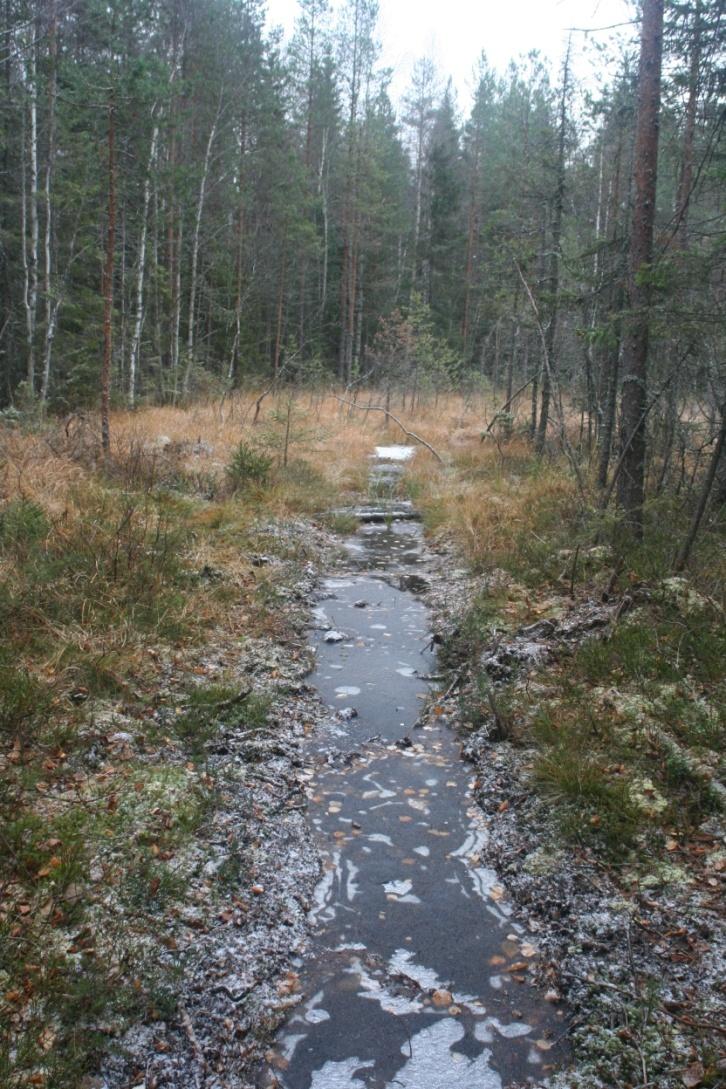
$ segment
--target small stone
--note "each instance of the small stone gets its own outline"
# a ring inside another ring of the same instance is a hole
[[[131,733],[124,731],[118,731],[109,737],[109,743],[115,745],[128,745],[133,743],[134,739],[133,735]]]
[[[345,639],[344,635],[337,631],[333,630],[330,630],[324,634],[324,642],[331,644],[341,642]]]
[[[448,990],[438,989],[433,992],[432,999],[433,1005],[438,1008],[443,1008],[450,1007],[453,1003],[453,996]]]

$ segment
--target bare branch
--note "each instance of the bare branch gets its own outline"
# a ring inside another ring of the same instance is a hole
[[[399,419],[383,406],[361,405],[346,400],[333,394],[334,399],[350,407],[365,411],[379,411],[383,413],[397,424],[406,435],[422,445],[429,450],[440,464],[444,464],[443,459],[430,443],[415,433],[407,429],[400,419]]]
[[[527,281],[518,262],[515,259],[514,263],[527,294],[534,316],[542,347],[544,364],[550,382],[550,386],[555,395],[555,403],[558,419],[561,444],[574,472],[582,501],[586,503],[586,492],[581,470],[567,435],[560,388],[551,367],[546,335],[541,321],[537,304]]]

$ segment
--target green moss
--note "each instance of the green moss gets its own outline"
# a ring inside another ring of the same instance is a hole
[[[207,685],[189,690],[186,701],[188,709],[174,720],[173,730],[194,756],[200,756],[208,743],[222,728],[238,730],[251,729],[260,729],[266,725],[271,704],[270,697],[252,693],[239,700],[239,689],[223,685]]]

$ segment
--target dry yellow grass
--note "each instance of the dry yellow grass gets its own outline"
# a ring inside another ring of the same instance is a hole
[[[275,422],[275,416],[286,413],[288,393],[263,401],[258,422],[253,424],[256,395],[249,392],[223,404],[198,404],[187,409],[167,407],[143,409],[135,414],[119,413],[112,420],[112,429],[118,450],[127,450],[137,443],[158,444],[160,439],[169,439],[174,444],[189,445],[190,451],[205,444],[211,448],[208,457],[211,467],[218,470],[228,463],[234,450],[241,441],[256,444],[268,436],[273,424],[278,436],[278,450],[282,442],[283,425]],[[375,444],[408,441],[401,429],[379,412],[369,411],[367,406],[382,403],[378,395],[365,392],[358,396],[356,409],[344,405],[332,394],[311,395],[299,394],[294,401],[295,420],[293,430],[303,431],[305,436],[291,447],[291,456],[304,459],[334,486],[344,489],[358,485],[364,480],[368,456]],[[479,442],[481,431],[494,407],[480,400],[451,395],[422,405],[413,414],[394,403],[391,408],[407,429],[417,432],[445,456]],[[420,462],[432,458],[422,447]]]
[[[280,451],[284,425],[274,420],[287,410],[288,393],[264,399],[256,425],[253,421],[257,393],[250,392],[219,402],[196,404],[188,408],[146,407],[134,413],[116,412],[111,421],[113,459],[119,463],[141,452],[152,458],[170,451],[189,468],[206,467],[211,473],[222,473],[240,441],[256,445],[267,439]],[[290,457],[304,459],[332,485],[344,489],[361,484],[365,477],[368,456],[375,444],[408,441],[399,427],[379,412],[368,411],[368,406],[382,403],[378,393],[359,393],[356,408],[348,408],[332,393],[297,395],[294,400],[293,438],[296,431],[305,433],[291,448]],[[96,468],[98,456],[96,422],[91,416],[87,421],[73,421],[70,425],[52,424],[37,432],[0,430],[0,499],[29,498],[52,510],[62,508],[70,489]],[[474,462],[497,461],[490,444],[480,445],[480,435],[497,407],[497,400],[451,394],[418,405],[414,413],[395,402],[390,407],[405,426],[430,442],[449,464],[468,454]],[[437,463],[422,447],[417,462],[417,474]]]
[[[481,434],[499,405],[499,398],[467,397],[451,394],[420,403],[413,412],[396,401],[390,406],[405,428],[420,435],[440,453],[443,466],[421,445],[411,471],[412,486],[431,527],[447,525],[476,566],[490,565],[535,525],[549,506],[556,511],[575,501],[573,487],[559,465],[531,474],[531,452],[526,440],[516,435],[502,444],[491,436],[481,443]],[[134,413],[116,412],[111,419],[112,464],[121,486],[135,487],[176,465],[193,479],[215,481],[221,506],[207,505],[192,516],[201,531],[195,540],[197,562],[232,561],[230,542],[213,544],[203,530],[230,513],[223,510],[225,470],[240,442],[263,447],[274,457],[281,460],[289,393],[266,397],[254,422],[257,395],[254,390],[219,403],[200,403],[187,407],[145,407]],[[354,408],[342,403],[334,393],[298,393],[293,400],[291,461],[304,461],[313,472],[307,482],[283,474],[265,491],[239,498],[234,506],[240,524],[261,513],[274,516],[323,510],[366,488],[369,457],[375,445],[410,441],[396,423],[370,407],[382,403],[379,394],[362,391]],[[22,498],[38,503],[53,519],[72,515],[79,486],[96,477],[100,466],[95,419],[70,425],[52,424],[38,432],[7,431],[0,433],[0,499]],[[527,406],[523,404],[518,430],[525,426]]]
[[[101,457],[95,418],[52,421],[34,430],[0,430],[0,515],[14,499],[23,501],[11,544],[0,557],[5,584],[11,596],[13,642],[28,667],[76,683],[77,662],[102,661],[104,672],[135,673],[140,649],[161,636],[148,616],[141,630],[134,581],[137,569],[146,577],[147,556],[158,584],[159,615],[167,615],[166,600],[172,603],[181,636],[194,637],[219,625],[235,626],[235,608],[255,630],[267,624],[255,591],[262,574],[251,567],[247,553],[256,548],[256,521],[299,514],[320,514],[366,488],[370,452],[376,444],[405,441],[402,431],[381,414],[347,407],[332,395],[295,397],[289,471],[274,473],[268,485],[231,494],[225,471],[239,442],[260,446],[280,462],[288,395],[265,399],[256,424],[252,422],[256,397],[251,393],[224,404],[199,404],[186,408],[145,408],[133,414],[118,411],[112,418],[112,456],[106,465]],[[485,407],[450,398],[401,416],[405,426],[418,432],[440,449],[447,463],[464,449],[477,456]],[[216,593],[214,587],[178,580],[153,565],[154,538],[157,524],[173,537],[187,571],[223,570],[229,594]],[[437,495],[448,474],[423,447],[415,470],[425,484],[426,500]],[[24,520],[35,518],[28,504],[40,509],[44,544],[24,546]],[[118,575],[114,554],[122,558]]]

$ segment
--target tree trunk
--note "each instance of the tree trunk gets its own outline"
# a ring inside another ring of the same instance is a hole
[[[26,376],[29,397],[34,398],[36,382],[36,342],[38,278],[39,232],[38,209],[38,138],[37,115],[37,54],[35,21],[31,20],[29,32],[30,41],[27,51],[27,69],[29,136],[28,154],[29,170],[29,194],[25,183],[25,167],[23,163],[23,255],[25,286],[24,291],[24,304],[26,316],[27,355]],[[26,237],[27,223],[28,217],[30,226],[29,245]]]
[[[621,317],[624,301],[624,274],[619,256],[613,272],[614,282],[610,290],[609,320],[613,323],[613,340],[607,345],[601,371],[599,398],[598,461],[598,486],[603,492],[607,487],[610,462],[616,426],[618,383],[621,343]],[[607,212],[608,226],[607,235],[610,249],[619,249],[620,230],[618,217],[621,193],[623,140],[624,136],[623,123],[619,122],[609,204]]]
[[[320,294],[320,310],[323,315],[327,305],[329,252],[329,220],[328,197],[328,177],[327,154],[328,128],[323,131],[322,140],[321,160],[319,178],[319,193],[321,200],[321,208],[323,220],[323,239],[322,268]]]
[[[353,365],[356,373],[360,374],[362,365],[364,308],[364,257],[361,253],[358,264],[356,295],[354,351]]]
[[[537,430],[538,407],[539,380],[541,372],[541,363],[535,359],[533,366],[534,370],[532,381],[532,386],[530,416],[529,432],[531,440],[534,440]]]
[[[548,282],[550,297],[549,318],[545,333],[546,342],[545,349],[548,365],[543,364],[542,379],[541,403],[535,449],[538,454],[543,454],[546,441],[552,388],[552,371],[556,370],[555,357],[555,348],[559,306],[559,291],[562,226],[565,194],[567,105],[567,97],[569,92],[570,48],[569,42],[563,68],[563,80],[560,101],[558,140],[557,179],[553,208],[550,267]]]
[[[273,359],[273,377],[276,382],[279,374],[282,349],[284,306],[286,279],[286,267],[287,263],[286,256],[283,252],[282,262],[280,272],[276,313],[276,326]]]
[[[132,339],[129,362],[128,389],[128,404],[130,409],[134,409],[135,403],[137,374],[144,314],[144,289],[148,228],[148,217],[150,204],[152,175],[156,159],[159,131],[158,124],[155,124],[152,134],[147,169],[144,184],[142,218],[139,246],[136,285],[136,304]]]
[[[717,440],[694,514],[688,534],[680,549],[674,565],[674,570],[679,573],[685,569],[697,537],[702,520],[707,508],[710,496],[717,474],[726,443],[726,401],[721,407],[721,419],[720,428]]]
[[[189,390],[190,381],[194,365],[195,340],[196,302],[198,286],[198,272],[201,226],[208,182],[212,149],[221,112],[221,94],[219,106],[211,127],[206,147],[196,209],[194,233],[192,243],[192,257],[190,275],[190,285],[186,353],[186,364],[182,387],[182,393],[186,396]]]
[[[48,90],[48,141],[45,176],[44,198],[45,203],[44,264],[44,285],[46,324],[40,399],[44,406],[48,396],[52,359],[52,352],[57,323],[57,317],[60,299],[53,300],[52,279],[53,235],[52,206],[51,193],[56,150],[57,60],[57,17],[56,0],[51,0],[49,18],[48,46],[50,66]]]
[[[242,129],[240,159],[240,168],[236,238],[236,250],[235,273],[236,283],[234,316],[235,314],[235,331],[229,363],[227,376],[230,384],[234,383],[239,371],[239,361],[242,326],[243,272],[245,216],[243,181],[243,172],[245,137],[243,124]]]
[[[691,49],[688,94],[683,135],[681,170],[678,187],[676,212],[677,224],[677,233],[676,242],[679,249],[684,250],[688,249],[688,211],[693,183],[694,147],[701,55],[701,0],[696,0],[693,18],[693,39]]]
[[[610,461],[616,422],[619,361],[619,347],[615,345],[608,348],[605,360],[605,398],[599,434],[598,486],[602,491],[607,487]]]
[[[478,210],[477,206],[479,189],[479,177],[481,153],[480,125],[477,123],[474,142],[469,180],[469,204],[467,218],[467,241],[465,267],[464,302],[461,332],[464,358],[467,359],[470,334],[471,302],[472,298],[475,249],[478,227]]]
[[[110,454],[110,404],[113,337],[112,321],[113,315],[114,285],[115,234],[116,226],[116,169],[115,146],[115,101],[112,95],[108,108],[108,190],[106,254],[103,278],[103,352],[101,378],[101,427],[103,452],[107,458]]]
[[[170,241],[171,255],[171,300],[172,306],[170,340],[170,362],[172,373],[173,401],[177,400],[180,365],[181,321],[182,296],[181,287],[181,276],[183,229],[183,221],[177,206],[173,217]]]
[[[623,348],[623,373],[620,432],[621,448],[624,454],[618,485],[618,497],[627,524],[635,539],[642,539],[646,448],[647,365],[650,319],[651,290],[649,285],[656,203],[664,0],[644,0],[638,87],[638,105],[634,157],[634,192],[630,247],[628,286],[629,311]]]

